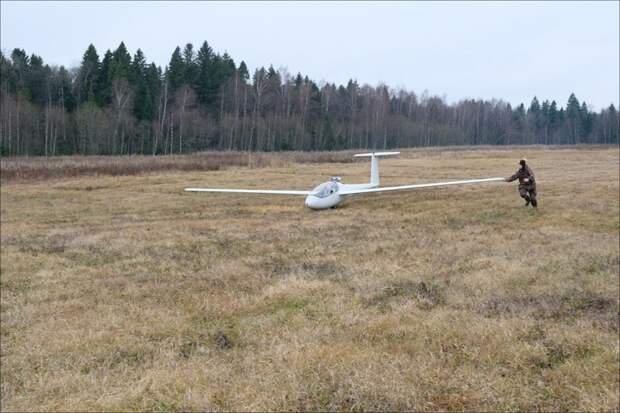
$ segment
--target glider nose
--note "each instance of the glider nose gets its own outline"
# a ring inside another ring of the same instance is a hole
[[[305,204],[308,208],[313,209],[321,209],[321,207],[320,203],[321,199],[316,197],[312,195],[308,195],[306,199]]]
[[[316,210],[323,209],[327,209],[336,206],[340,201],[340,197],[336,194],[328,197],[322,198],[312,195],[308,195],[306,199],[305,204],[308,208]]]

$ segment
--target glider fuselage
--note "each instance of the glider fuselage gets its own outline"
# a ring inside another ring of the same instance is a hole
[[[305,199],[305,206],[315,210],[333,208],[342,202],[347,196],[341,193],[351,190],[369,189],[378,187],[378,184],[344,184],[333,180],[321,184],[315,188],[313,190]]]

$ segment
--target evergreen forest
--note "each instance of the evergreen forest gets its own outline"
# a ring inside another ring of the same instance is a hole
[[[613,104],[596,112],[568,90],[566,103],[533,97],[529,104],[512,105],[504,101],[466,99],[450,104],[440,96],[393,88],[385,84],[367,85],[352,79],[345,85],[317,82],[300,73],[292,74],[283,68],[261,67],[251,73],[243,60],[237,63],[227,53],[219,54],[205,41],[198,49],[191,44],[174,49],[165,69],[149,62],[140,48],[131,54],[124,43],[102,54],[91,44],[83,54],[79,67],[50,66],[39,56],[16,48],[8,55],[0,54],[0,154],[4,156],[43,156],[64,155],[179,154],[210,150],[269,151],[297,150],[304,151],[352,149],[377,149],[455,145],[572,144],[619,144],[619,114]]]

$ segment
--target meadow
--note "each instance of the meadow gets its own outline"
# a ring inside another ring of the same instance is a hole
[[[619,147],[527,147],[403,150],[401,157],[380,160],[382,186],[512,175],[521,156],[526,156],[538,179],[539,210],[525,209],[515,183],[496,183],[358,196],[332,210],[312,211],[303,207],[303,197],[184,193],[182,188],[202,186],[307,190],[336,174],[350,184],[369,180],[369,161],[352,161],[351,152],[306,154],[203,154],[184,157],[2,159],[0,287],[1,411],[168,410],[551,410],[610,411],[619,408]]]

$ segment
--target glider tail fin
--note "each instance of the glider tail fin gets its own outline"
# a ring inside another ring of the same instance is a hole
[[[401,152],[373,152],[371,153],[354,154],[354,157],[371,157],[371,169],[370,184],[375,186],[379,186],[380,182],[378,162],[378,157],[384,156],[397,155]]]

